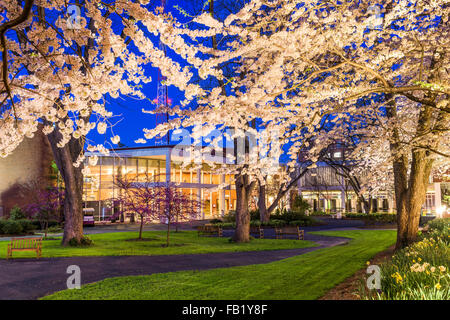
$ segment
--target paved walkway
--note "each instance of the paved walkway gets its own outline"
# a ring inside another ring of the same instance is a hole
[[[314,235],[306,233],[304,239],[314,241],[320,246],[307,248],[266,251],[237,252],[181,255],[151,256],[117,256],[95,257],[52,258],[32,259],[0,260],[0,299],[35,299],[60,290],[66,289],[66,282],[69,275],[66,272],[68,266],[75,265],[80,266],[82,284],[90,283],[113,277],[135,275],[147,275],[155,273],[162,273],[185,270],[203,270],[215,268],[267,263],[303,254],[319,249],[343,244],[349,241],[345,238]]]

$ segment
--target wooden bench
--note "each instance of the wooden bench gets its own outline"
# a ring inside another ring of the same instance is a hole
[[[250,234],[254,234],[258,235],[259,238],[262,239],[264,238],[264,229],[259,226],[251,226],[250,229]]]
[[[7,253],[7,259],[12,258],[12,255],[13,251],[36,251],[37,257],[38,258],[40,258],[42,254],[42,237],[36,238],[38,237],[34,238],[12,238],[10,244],[8,244]]]
[[[206,225],[202,226],[197,226],[198,236],[212,236],[217,235],[218,237],[222,237],[222,228],[218,226],[210,225]]]
[[[294,227],[277,227],[275,228],[276,238],[279,239],[283,239],[283,236],[288,235],[296,235],[299,241],[300,240],[304,240],[304,230],[300,230],[298,226]]]

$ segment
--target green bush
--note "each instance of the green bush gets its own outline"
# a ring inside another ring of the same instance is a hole
[[[292,209],[293,211],[300,212],[304,214],[310,207],[310,206],[307,201],[303,200],[303,199],[301,196],[297,195],[292,203]]]
[[[63,229],[59,226],[53,226],[48,228],[48,233],[59,233],[63,231]]]
[[[231,210],[227,213],[229,214],[224,215],[223,220],[225,222],[234,222],[236,218],[235,219],[236,212],[234,210]]]
[[[309,215],[314,216],[328,216],[332,214],[328,213],[327,213],[323,211],[314,211]]]
[[[250,223],[251,226],[261,226],[261,221],[259,220],[251,220]]]
[[[208,221],[212,224],[222,223],[221,222],[223,221],[220,219],[212,219]]]
[[[222,222],[220,223],[216,223],[215,226],[222,227],[224,229],[234,229],[235,227],[235,223],[233,222]]]
[[[315,222],[314,220],[310,219],[306,219],[304,220],[294,220],[289,222],[289,225],[292,226],[301,226],[305,227],[306,226],[310,226],[314,224]]]
[[[13,207],[10,212],[10,216],[9,219],[12,220],[21,220],[25,218],[25,214],[21,208],[16,205],[16,206]]]
[[[1,228],[2,234],[15,235],[21,234],[23,231],[23,227],[21,223],[17,221],[13,220],[5,220],[7,221],[3,221]]]
[[[32,231],[36,230],[36,228],[34,224],[29,220],[23,219],[21,220],[0,220],[0,234],[3,234],[14,235],[32,233]]]
[[[79,241],[75,238],[73,238],[69,240],[69,246],[76,247],[86,247],[92,245],[93,241],[88,237],[87,236],[83,236]]]
[[[303,212],[297,211],[288,211],[284,210],[286,211],[282,211],[278,214],[271,215],[270,218],[271,220],[275,219],[276,220],[283,220],[287,222],[301,220],[311,220],[312,218],[308,216],[306,216]]]
[[[281,209],[277,208],[274,213],[273,215],[277,216],[284,215],[282,214],[286,213],[287,210],[284,208],[280,210]]]
[[[36,230],[36,228],[32,221],[25,219],[21,219],[23,220],[16,220],[22,227],[22,232],[25,233],[29,233],[35,230]]]
[[[7,220],[1,219],[0,217],[0,234],[1,234],[5,233],[3,231],[3,227],[5,224]]]
[[[250,219],[253,220],[258,220],[260,219],[260,215],[259,210],[250,210]]]
[[[450,227],[450,218],[444,218],[440,219],[435,219],[427,223],[427,228],[430,230],[439,232],[443,234],[448,234]]]
[[[48,227],[50,228],[52,227],[59,228],[61,227],[61,223],[59,221],[55,220],[49,220],[48,223]],[[40,229],[42,228],[41,221],[37,220],[31,220],[32,223],[35,227],[35,229]]]
[[[397,220],[397,215],[393,213],[373,213],[369,214],[359,213],[346,213],[344,218],[362,220],[367,223],[369,224],[374,223],[395,223]]]
[[[287,224],[286,221],[278,219],[272,219],[268,222],[265,222],[261,224],[262,226],[277,227],[281,227],[286,225]]]

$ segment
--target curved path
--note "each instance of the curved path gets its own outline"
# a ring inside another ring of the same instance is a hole
[[[319,246],[306,248],[265,251],[257,251],[177,255],[143,256],[116,256],[94,257],[44,258],[38,260],[34,259],[0,260],[0,299],[35,299],[60,290],[66,289],[66,281],[69,276],[66,272],[68,266],[73,265],[79,266],[81,270],[81,280],[82,284],[90,283],[113,277],[135,275],[147,275],[155,273],[162,273],[186,270],[202,270],[215,268],[267,263],[306,253],[319,249],[347,243],[349,239],[345,238],[314,235],[306,233],[305,239],[316,242]]]

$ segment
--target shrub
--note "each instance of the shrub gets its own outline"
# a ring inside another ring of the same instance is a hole
[[[5,234],[16,235],[25,233],[32,233],[32,231],[36,230],[36,228],[32,221],[25,219],[21,219],[23,220],[0,220],[0,234]]]
[[[345,213],[345,218],[354,219],[358,219],[362,220],[366,223],[370,224],[375,223],[395,223],[397,220],[397,215],[392,213],[373,213],[369,214],[359,213],[347,213],[346,215]]]
[[[278,219],[272,219],[268,222],[266,222],[261,224],[262,226],[279,227],[285,226],[287,224],[286,221]]]
[[[3,221],[2,228],[2,232],[3,234],[16,235],[20,234],[23,232],[23,228],[22,224],[18,221],[12,220],[5,220],[7,221]]]
[[[280,214],[271,215],[270,217],[271,221],[272,219],[279,220],[283,220],[287,222],[299,220],[306,220],[311,219],[310,217],[305,215],[303,212],[297,211],[288,211],[284,210],[286,211],[281,211]]]
[[[25,215],[22,209],[16,205],[16,206],[13,207],[10,212],[10,216],[9,219],[12,220],[20,220],[25,218]]]
[[[5,224],[7,220],[1,219],[0,217],[0,234],[1,234],[5,233],[3,231],[3,227]]]
[[[250,219],[253,220],[258,220],[260,219],[260,215],[259,210],[250,210]]]
[[[236,218],[235,217],[236,214],[234,210],[231,210],[227,213],[229,214],[224,215],[223,220],[225,222],[234,222]]]
[[[58,233],[62,232],[62,228],[59,226],[51,226],[53,227],[49,227],[48,230],[49,233]]]
[[[92,245],[93,242],[92,241],[89,237],[85,236],[83,236],[79,241],[75,238],[70,239],[68,245],[74,247],[84,247]]]
[[[22,226],[22,232],[25,233],[29,233],[35,230],[36,230],[36,228],[32,221],[25,219],[21,219],[23,220],[14,220]]]
[[[223,221],[220,219],[212,219],[208,221],[212,224],[222,223],[221,222]]]
[[[216,226],[221,227],[224,229],[234,229],[235,227],[235,223],[233,222],[223,222],[215,224]]]
[[[310,214],[313,216],[329,216],[330,214],[323,211],[314,211]]]
[[[261,225],[261,221],[259,220],[251,220],[250,222],[250,226],[259,226]]]
[[[312,220],[292,220],[294,221],[290,221],[289,224],[291,226],[309,226],[313,225],[314,221]]]
[[[310,206],[307,201],[303,200],[303,199],[301,196],[297,195],[292,203],[292,209],[293,211],[300,212],[304,214],[310,207]]]
[[[433,231],[435,231],[439,232],[443,234],[448,234],[448,233],[450,229],[450,218],[444,218],[442,219],[436,219],[431,221],[427,223],[427,228]]]
[[[48,227],[50,228],[55,227],[60,228],[61,226],[60,222],[56,220],[49,220],[48,223]],[[35,229],[40,229],[42,228],[41,221],[39,220],[31,220],[32,223],[35,227]]]

